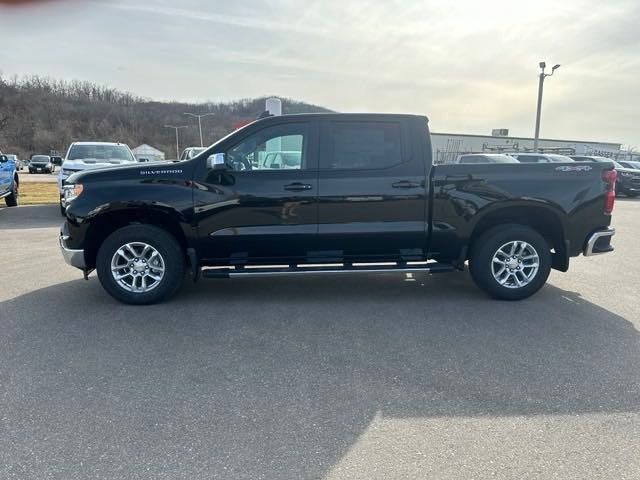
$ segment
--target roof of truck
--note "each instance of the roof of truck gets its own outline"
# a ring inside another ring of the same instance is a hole
[[[119,142],[106,142],[86,141],[77,141],[79,142],[74,142],[71,144],[76,145],[107,145],[112,146],[125,145],[126,147],[126,144]]]
[[[260,121],[269,119],[280,118],[329,118],[333,117],[338,118],[352,117],[357,118],[378,117],[385,118],[396,118],[400,117],[409,118],[419,118],[428,120],[428,117],[424,115],[397,113],[345,113],[324,112],[320,113],[307,113],[289,114],[277,116],[270,116],[261,118],[255,121]]]

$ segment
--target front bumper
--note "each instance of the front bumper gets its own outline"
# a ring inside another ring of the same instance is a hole
[[[610,252],[614,250],[614,248],[610,243],[612,238],[615,234],[615,229],[611,227],[606,228],[606,229],[593,232],[588,239],[583,252],[585,256],[590,256],[602,254]]]
[[[86,265],[84,253],[84,249],[70,249],[66,247],[65,242],[68,238],[61,230],[59,237],[59,242],[63,258],[67,264],[82,270],[86,270]]]

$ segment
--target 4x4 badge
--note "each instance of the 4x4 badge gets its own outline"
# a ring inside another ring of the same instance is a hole
[[[557,171],[569,172],[572,171],[591,171],[593,167],[585,165],[581,165],[579,166],[559,166],[554,169]]]

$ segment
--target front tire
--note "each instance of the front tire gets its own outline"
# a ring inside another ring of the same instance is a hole
[[[153,304],[167,299],[179,289],[184,278],[185,268],[184,253],[175,238],[163,229],[150,225],[130,225],[117,230],[106,239],[98,251],[96,266],[99,279],[104,289],[114,298],[124,303],[135,305]]]
[[[470,273],[475,283],[483,290],[494,298],[504,300],[521,300],[534,294],[544,285],[550,273],[552,261],[549,243],[539,233],[527,226],[515,224],[507,224],[494,227],[483,234],[473,243],[469,260]]]
[[[15,179],[13,185],[12,189],[12,193],[6,197],[5,198],[5,202],[8,208],[9,207],[14,207],[18,206],[19,202],[19,184]]]

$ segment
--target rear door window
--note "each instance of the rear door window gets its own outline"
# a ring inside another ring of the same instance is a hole
[[[400,122],[368,122],[346,121],[332,121],[328,124],[325,148],[320,165],[320,169],[350,169],[360,170],[383,169],[402,163],[404,158],[403,152],[402,131]]]

